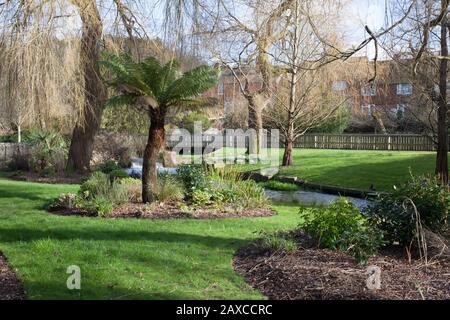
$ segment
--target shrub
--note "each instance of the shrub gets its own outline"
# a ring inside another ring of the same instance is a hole
[[[267,189],[277,191],[294,192],[299,190],[299,188],[298,186],[294,184],[281,182],[279,181],[272,180],[263,184],[263,186]]]
[[[196,122],[201,124],[203,131],[205,131],[211,128],[211,123],[208,117],[205,115],[199,112],[189,112],[189,113],[183,116],[181,120],[177,121],[176,125],[180,128],[188,130],[190,133],[194,133],[194,127],[196,123]]]
[[[415,238],[417,232],[416,227],[417,217],[415,208],[417,208],[422,226],[436,233],[444,233],[448,228],[448,222],[450,203],[450,195],[435,177],[421,177],[412,177],[411,181],[396,188],[392,193],[380,196],[376,204],[366,209],[366,213],[370,218],[371,222],[384,232],[386,238],[391,244],[397,242],[403,245],[410,245]]]
[[[83,198],[88,199],[93,198],[99,195],[104,195],[108,194],[111,188],[111,182],[109,177],[107,174],[100,172],[95,172],[81,185],[79,193]]]
[[[120,184],[122,185],[126,192],[128,196],[129,201],[134,202],[138,202],[142,201],[142,181],[139,179],[130,178],[120,179]]]
[[[8,169],[11,171],[29,171],[30,169],[30,164],[28,156],[24,155],[19,155],[15,154],[12,159],[8,164]]]
[[[129,177],[128,174],[121,169],[115,169],[109,174],[111,181],[125,179]]]
[[[106,214],[111,212],[115,207],[120,205],[129,201],[130,195],[127,188],[118,181],[111,181],[109,175],[99,172],[94,172],[89,179],[82,184],[80,188],[79,195],[83,202],[83,208],[100,214]],[[106,206],[105,201],[110,204]],[[109,208],[113,208],[110,211]]]
[[[72,193],[63,193],[57,198],[53,200],[47,205],[47,209],[50,211],[55,211],[65,209],[71,209],[77,207],[79,204],[79,199],[77,195]]]
[[[64,170],[67,158],[68,149],[67,144],[64,138],[60,133],[52,131],[37,131],[30,133],[27,143],[31,146],[30,151],[30,166],[33,171],[41,173],[45,170],[49,171],[60,172]]]
[[[204,199],[209,193],[211,202],[217,205],[231,205],[243,208],[245,209],[250,208],[264,207],[268,204],[268,200],[265,194],[264,188],[253,180],[242,180],[242,174],[233,168],[229,167],[218,169],[213,169],[209,171],[209,177],[211,181],[207,194],[204,193],[201,195]]]
[[[180,201],[184,199],[184,189],[182,184],[173,177],[169,176],[162,176],[158,181],[158,187],[156,196],[158,200],[163,202],[166,201]]]
[[[106,174],[109,174],[115,171],[121,171],[121,168],[116,161],[110,160],[108,160],[104,162],[97,166],[96,171],[99,171]]]
[[[382,245],[382,234],[372,227],[367,220],[353,204],[343,199],[339,199],[328,208],[301,208],[300,213],[304,221],[299,228],[318,242],[319,246],[330,249],[346,251],[355,257],[359,262],[363,263],[376,253],[377,249]]]
[[[186,165],[182,165],[178,167],[177,171],[178,177],[183,184],[186,195],[189,199],[192,198],[192,193],[196,190],[202,190],[206,189],[209,185],[206,169],[203,165],[196,165],[188,164]]]
[[[222,169],[212,169],[208,171],[204,166],[198,165],[183,165],[178,168],[178,176],[184,186],[187,199],[192,200],[194,205],[199,205],[230,206],[244,208],[255,208],[267,206],[268,200],[265,194],[264,188],[252,180],[242,180],[242,176],[239,172],[232,168],[227,167]]]

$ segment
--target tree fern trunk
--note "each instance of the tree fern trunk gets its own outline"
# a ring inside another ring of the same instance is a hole
[[[154,112],[151,116],[151,126],[150,126],[147,144],[144,152],[142,178],[142,195],[144,203],[149,203],[155,201],[155,194],[157,186],[157,162],[159,153],[164,143],[164,134],[165,136],[164,125],[165,121],[164,116],[161,112]]]

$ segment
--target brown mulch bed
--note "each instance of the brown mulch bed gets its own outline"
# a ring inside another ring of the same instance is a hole
[[[233,264],[236,271],[245,278],[248,283],[272,300],[420,300],[424,299],[437,300],[450,300],[450,261],[432,259],[426,266],[423,261],[415,260],[409,261],[403,248],[390,248],[384,250],[370,260],[368,265],[381,267],[381,290],[370,291],[366,284],[368,277],[367,266],[361,266],[351,257],[344,253],[320,249],[313,246],[305,240],[303,248],[291,253],[276,253],[262,250],[258,242],[242,249],[236,254]]]
[[[7,263],[6,259],[0,251],[0,300],[25,300],[25,294],[23,289],[15,274],[10,268]]]
[[[30,172],[22,172],[18,173],[14,173],[9,176],[10,179],[20,181],[40,183],[49,184],[80,184],[86,176],[78,174],[76,174],[69,176],[61,176],[43,177],[36,173]]]
[[[101,216],[105,218],[126,218],[149,219],[218,219],[229,218],[258,217],[269,217],[278,214],[273,210],[264,208],[247,210],[235,210],[231,208],[227,209],[203,208],[195,208],[188,211],[182,209],[175,203],[156,203],[151,205],[147,205],[139,203],[130,203],[119,207],[110,214]],[[85,211],[76,209],[72,210],[66,209],[67,210],[54,211],[55,214],[67,216],[77,216],[94,217],[98,215]]]

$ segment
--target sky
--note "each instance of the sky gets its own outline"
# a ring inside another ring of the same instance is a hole
[[[366,24],[370,29],[375,32],[383,27],[385,23],[385,0],[352,0],[346,9],[345,15],[346,17],[346,22],[343,27],[345,34],[345,38],[350,45],[357,45],[368,36],[366,34],[364,28]],[[369,45],[363,53],[372,58],[374,57],[375,50],[373,45]]]
[[[363,41],[367,36],[364,29],[365,24],[369,26],[371,30],[375,32],[384,26],[385,22],[385,0],[347,0],[348,4],[346,5],[343,13],[344,23],[342,27],[345,37],[345,41],[348,46],[357,45]],[[159,16],[163,14],[162,8],[154,5],[148,5],[155,2],[148,2],[144,1],[141,8],[148,12],[146,17],[142,19],[147,22],[157,20]],[[72,17],[65,26],[66,30],[71,27],[75,30],[79,30],[80,22],[75,10],[73,10]],[[102,11],[104,20],[106,25],[112,22],[116,15],[111,13],[110,6],[104,6]],[[373,59],[375,50],[373,45],[369,45],[362,53]],[[156,36],[162,36],[157,32],[152,32]],[[155,31],[155,25],[149,27]],[[155,3],[159,3],[157,0]]]

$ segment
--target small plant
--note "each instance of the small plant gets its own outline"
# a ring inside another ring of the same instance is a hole
[[[265,193],[264,188],[253,180],[244,180],[233,184],[232,187],[233,192],[235,192],[237,201],[241,207],[245,208],[255,208],[268,207],[269,201]]]
[[[293,238],[288,235],[284,234],[263,234],[262,240],[262,247],[264,250],[268,250],[277,252],[281,252],[290,253],[295,251],[299,248],[297,242]]]
[[[169,176],[163,176],[158,181],[158,187],[156,196],[158,200],[163,202],[168,201],[182,201],[184,198],[184,189],[182,184],[173,177]]]
[[[120,180],[120,184],[122,185],[126,192],[128,196],[129,201],[134,202],[136,203],[141,201],[142,199],[142,183],[140,179],[129,178],[125,178]]]
[[[263,184],[263,186],[267,189],[276,191],[293,192],[300,190],[298,186],[294,184],[281,182],[279,181],[272,180]]]
[[[349,202],[345,199],[341,198],[335,202],[328,208],[301,208],[300,212],[303,222],[300,227],[304,232],[317,241],[320,247],[336,250],[346,251],[355,257],[359,262],[364,263],[372,256],[374,255],[383,242],[382,234],[371,226],[368,221],[353,204]]]
[[[112,213],[114,209],[114,205],[110,202],[110,200],[100,196],[95,198],[90,201],[86,202],[84,206],[85,209],[91,212],[94,212],[101,216],[107,215]]]
[[[212,193],[205,190],[201,190],[195,189],[192,194],[192,201],[194,205],[203,206],[207,205],[212,204],[212,197],[213,197]]]
[[[409,245],[416,239],[417,231],[417,213],[419,214],[421,225],[433,232],[438,233],[445,233],[449,228],[448,224],[450,203],[450,194],[444,186],[434,177],[412,177],[411,181],[395,189],[392,193],[380,196],[375,205],[366,209],[366,213],[370,218],[371,222],[384,232],[386,239],[391,244],[397,242],[403,245]]]

